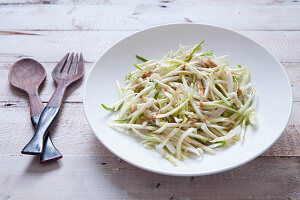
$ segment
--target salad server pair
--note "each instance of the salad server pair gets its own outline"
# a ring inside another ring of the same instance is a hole
[[[52,72],[52,76],[55,81],[57,86],[55,91],[45,108],[44,108],[38,93],[39,86],[42,84],[46,77],[46,73],[41,64],[34,60],[26,58],[20,60],[14,64],[9,74],[9,80],[12,85],[26,92],[29,97],[30,107],[31,121],[35,128],[35,133],[29,143],[22,149],[22,154],[36,155],[40,154],[40,162],[45,162],[51,160],[56,160],[62,158],[61,154],[52,143],[49,133],[49,130],[59,113],[66,90],[72,83],[80,79],[84,73],[84,62],[82,54],[67,53],[56,66]]]

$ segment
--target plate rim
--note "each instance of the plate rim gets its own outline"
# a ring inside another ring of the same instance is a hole
[[[230,170],[241,166],[253,160],[261,155],[273,145],[275,144],[282,135],[291,117],[291,113],[293,106],[293,95],[291,85],[289,78],[285,69],[277,58],[267,49],[262,45],[253,39],[239,32],[232,29],[214,25],[206,23],[192,23],[194,24],[186,23],[170,23],[161,25],[148,27],[135,32],[127,36],[120,39],[111,45],[98,57],[89,71],[84,82],[83,93],[83,101],[84,113],[87,121],[94,134],[101,143],[106,148],[112,153],[119,158],[134,166],[150,172],[164,175],[173,176],[182,176],[186,177],[195,176],[201,176],[215,174]],[[289,106],[288,116],[284,124],[285,124],[278,135],[273,142],[265,146],[262,151],[247,158],[228,167],[224,167],[218,170],[201,173],[187,172],[181,172],[179,173],[162,171],[143,166],[143,165],[127,159],[127,158],[120,155],[116,152],[109,148],[100,138],[96,132],[93,128],[92,124],[90,123],[88,115],[87,116],[86,93],[87,83],[92,72],[96,65],[108,51],[122,41],[134,36],[142,32],[147,31],[158,28],[170,26],[179,26],[185,25],[183,26],[204,26],[221,29],[227,31],[237,34],[250,40],[263,49],[272,57],[281,68],[286,79],[288,83],[288,91],[290,99]]]

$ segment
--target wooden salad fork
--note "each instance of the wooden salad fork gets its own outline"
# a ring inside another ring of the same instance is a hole
[[[37,128],[34,135],[28,144],[23,148],[22,152],[25,153],[37,154],[42,152],[44,145],[44,141],[48,133],[49,128],[50,128],[59,112],[60,108],[62,104],[64,95],[68,86],[82,77],[84,73],[84,62],[82,54],[78,55],[77,53],[74,57],[74,53],[68,53],[56,66],[52,72],[52,76],[55,81],[57,86],[55,91],[47,105],[43,111],[40,117]]]

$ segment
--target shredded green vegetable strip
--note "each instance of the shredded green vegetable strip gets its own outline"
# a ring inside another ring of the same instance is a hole
[[[170,51],[162,60],[147,60],[139,56],[135,56],[144,63],[134,64],[137,69],[126,75],[125,82],[125,87],[119,88],[121,95],[121,99],[110,107],[108,107],[102,104],[103,108],[110,111],[119,111],[117,119],[112,122],[109,126],[130,129],[133,133],[144,140],[144,146],[148,148],[154,148],[165,158],[176,165],[177,160],[187,159],[191,153],[200,156],[205,152],[212,154],[216,153],[214,148],[220,148],[231,144],[239,140],[244,140],[247,125],[256,125],[256,116],[253,104],[255,93],[251,86],[249,70],[238,65],[238,68],[230,68],[230,64],[223,59],[227,56],[217,57],[212,50],[208,52],[201,52],[201,46],[204,41],[194,47],[180,47],[176,52]]]
[[[143,62],[147,62],[148,60],[138,55],[136,55],[136,58],[142,61]]]

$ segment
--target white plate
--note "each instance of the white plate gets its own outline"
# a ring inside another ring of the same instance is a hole
[[[136,33],[116,43],[103,54],[95,64],[91,70],[85,83],[84,98],[83,103],[86,116],[91,127],[100,141],[113,153],[122,159],[140,168],[161,174],[181,176],[194,176],[211,174],[231,169],[242,165],[258,156],[271,146],[280,136],[288,121],[292,105],[292,94],[289,80],[283,67],[266,49],[254,41],[236,32],[215,26],[198,24],[171,24],[147,29]],[[249,67],[251,75],[252,82],[257,90],[257,109],[259,128],[255,131],[249,126],[246,133],[247,138],[244,144],[238,142],[229,148],[219,150],[217,155],[204,154],[203,159],[190,159],[179,162],[176,167],[155,151],[144,149],[139,140],[131,135],[127,135],[116,131],[107,126],[108,122],[112,120],[112,115],[101,107],[101,103],[108,105],[112,104],[119,98],[116,85],[116,80],[123,84],[125,74],[134,70],[133,63],[137,63],[136,54],[149,59],[161,59],[169,50],[176,50],[180,44],[185,45],[195,45],[202,41],[206,40],[202,46],[205,52],[213,49],[215,54],[219,56],[229,54],[229,61],[234,65],[240,64],[245,67]]]

